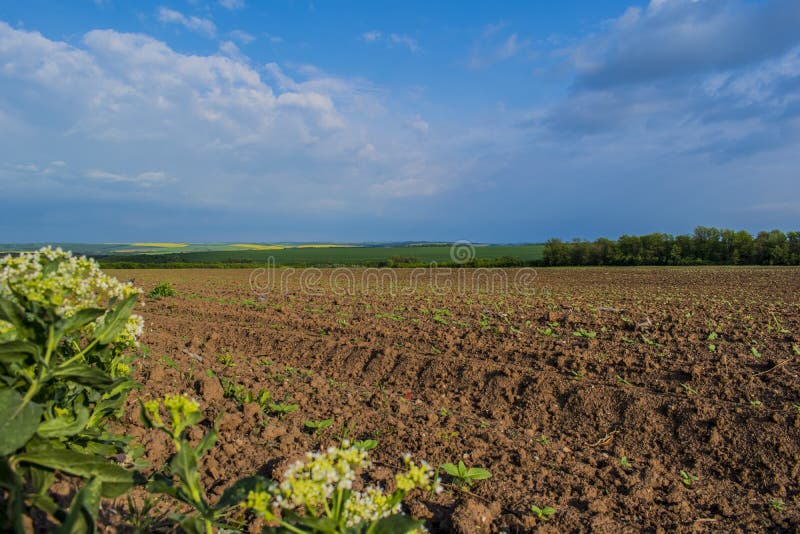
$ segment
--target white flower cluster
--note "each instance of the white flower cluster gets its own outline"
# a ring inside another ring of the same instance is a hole
[[[122,299],[141,291],[129,283],[124,283],[102,272],[94,260],[84,257],[76,257],[60,248],[43,247],[38,251],[0,258],[0,297],[16,301],[15,291],[30,301],[52,309],[58,317],[67,318],[79,310],[90,307],[105,308],[112,299]],[[135,346],[137,337],[143,332],[143,319],[137,315],[130,315],[126,327],[114,342],[120,346]],[[0,320],[0,341],[15,339],[15,328],[9,323]]]
[[[244,506],[270,521],[278,520],[277,509],[302,510],[313,515],[322,512],[330,517],[331,511],[337,509],[336,503],[344,490],[352,490],[353,483],[359,471],[370,466],[367,451],[351,445],[346,439],[341,448],[331,447],[324,453],[307,453],[305,462],[298,461],[288,469],[281,484],[261,491],[251,491]],[[401,500],[410,491],[417,488],[438,493],[441,489],[432,467],[424,461],[417,466],[408,455],[403,457],[406,471],[395,474],[397,489],[389,495],[380,488],[371,486],[361,491],[352,491],[348,499],[341,504],[342,518],[347,527],[354,527],[363,523],[371,523],[402,511]]]

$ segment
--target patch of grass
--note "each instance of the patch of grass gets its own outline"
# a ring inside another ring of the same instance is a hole
[[[147,296],[151,298],[158,299],[175,296],[177,294],[175,290],[169,282],[161,282],[158,284],[147,293]]]

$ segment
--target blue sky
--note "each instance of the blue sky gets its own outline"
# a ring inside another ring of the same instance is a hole
[[[0,242],[45,241],[299,241],[458,240],[520,242],[652,232],[684,233],[701,224],[755,230],[770,228],[797,229],[800,210],[800,3],[795,0],[714,0],[462,2],[312,2],[297,0],[45,1],[1,2],[0,8]]]

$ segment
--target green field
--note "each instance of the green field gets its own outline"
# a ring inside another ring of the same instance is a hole
[[[267,248],[277,247],[273,250],[247,250],[245,245],[225,244],[189,244],[178,246],[143,247],[132,244],[105,244],[53,243],[77,254],[89,255],[99,260],[104,267],[127,268],[236,267],[268,264],[304,266],[392,266],[405,267],[428,266],[434,263],[444,266],[454,264],[449,244],[383,244],[337,245],[307,244],[249,245],[256,247]],[[528,245],[474,245],[469,256],[475,259],[467,266],[509,266],[528,265],[541,260],[543,255],[543,245],[532,244]],[[15,244],[11,245],[0,245],[0,253],[34,250],[44,244]]]

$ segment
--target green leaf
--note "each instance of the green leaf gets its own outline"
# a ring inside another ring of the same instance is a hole
[[[453,477],[460,477],[459,470],[457,466],[451,463],[445,463],[440,466],[447,474]]]
[[[133,294],[117,303],[113,308],[104,318],[102,322],[95,328],[94,336],[100,344],[105,345],[113,342],[126,325],[127,320],[131,313],[136,303],[137,294]]]
[[[50,377],[65,379],[82,385],[91,386],[96,386],[113,383],[113,379],[108,375],[99,369],[84,363],[74,362],[56,368],[50,373]]]
[[[179,478],[186,490],[195,489],[199,495],[199,501],[194,501],[190,503],[202,512],[208,511],[208,506],[204,499],[204,493],[200,483],[197,460],[196,451],[187,440],[181,440],[180,450],[174,455],[169,464],[171,474]]]
[[[87,479],[94,478],[102,482],[102,497],[111,498],[120,496],[133,486],[133,473],[110,461],[100,456],[85,454],[65,449],[46,449],[38,451],[28,452],[16,456],[16,461],[29,463],[60,471]]]
[[[56,338],[60,339],[63,335],[73,331],[79,329],[100,317],[105,313],[105,309],[95,308],[85,308],[79,310],[69,318],[63,319],[57,322],[55,330]]]
[[[196,448],[198,458],[201,457],[212,448],[213,448],[217,441],[218,436],[217,426],[215,422],[214,428],[204,435],[201,439]]]
[[[0,390],[0,456],[8,455],[23,447],[34,434],[39,426],[44,407],[32,402],[23,405],[23,398],[16,390],[10,389]]]
[[[483,480],[491,478],[491,473],[487,470],[482,468],[474,467],[469,469],[467,473],[467,477],[473,480]]]
[[[31,337],[32,333],[25,320],[25,311],[18,303],[6,298],[0,298],[0,320],[5,321],[12,324],[20,335],[26,338]]]
[[[91,479],[75,496],[73,500],[68,514],[65,520],[56,531],[59,534],[81,534],[89,532],[94,532],[96,529],[96,519],[99,511],[100,499],[102,491],[102,484],[100,480],[96,479]]]
[[[425,525],[422,521],[416,520],[409,516],[402,514],[397,514],[383,518],[376,523],[370,532],[374,534],[403,534],[417,530]]]
[[[270,484],[269,480],[260,476],[251,476],[237,481],[225,490],[215,507],[216,510],[222,510],[234,506],[247,499],[247,497],[250,491],[262,491],[267,489]]]
[[[188,534],[206,534],[206,530],[204,522],[202,518],[195,515],[189,516],[184,516],[180,519],[179,523],[182,529]]]
[[[74,402],[74,412],[48,420],[42,422],[37,429],[37,434],[44,438],[53,438],[74,436],[79,433],[86,427],[89,417],[89,409],[81,403],[83,397],[81,394],[81,399]]]
[[[304,515],[300,515],[288,510],[282,513],[282,516],[289,520],[289,524],[294,524],[312,528],[314,533],[320,533],[337,534],[340,532],[338,524],[330,518],[324,516],[318,517]]]
[[[37,344],[25,341],[12,341],[0,344],[0,362],[7,363],[21,362],[25,360],[27,356],[32,356],[37,359],[41,359],[41,349]]]

